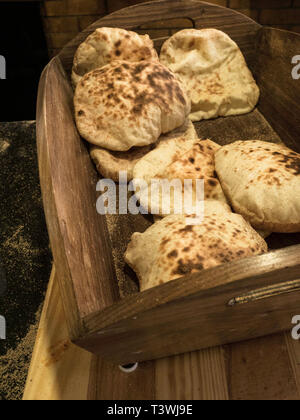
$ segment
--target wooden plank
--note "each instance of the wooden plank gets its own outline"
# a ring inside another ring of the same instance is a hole
[[[92,366],[90,373],[88,400],[154,400],[155,398],[154,376],[155,368],[155,362],[145,362],[139,365],[136,371],[131,373],[125,373],[121,371],[118,365],[111,364],[105,361],[101,357],[94,356]]]
[[[25,400],[84,400],[87,398],[89,378],[88,373],[90,369],[92,358],[91,354],[73,345],[70,341],[59,289],[58,281],[55,268],[53,268],[41,318],[38,332],[23,398]]]
[[[268,28],[264,28],[261,32],[258,42],[257,57],[257,61],[255,71],[255,76],[261,90],[261,96],[259,104],[259,109],[282,139],[286,145],[299,152],[300,148],[299,137],[300,139],[300,105],[299,101],[300,93],[300,85],[299,80],[294,80],[292,76],[292,70],[295,65],[292,64],[292,58],[300,53],[300,35],[295,33]]]
[[[109,237],[105,218],[98,214],[95,207],[97,175],[85,145],[81,140],[73,121],[73,92],[58,59],[53,59],[44,72],[40,84],[37,111],[37,136],[39,159],[40,177],[45,211],[52,251],[59,270],[59,279],[63,295],[63,301],[67,317],[70,321],[70,329],[72,337],[81,327],[80,319],[83,315],[108,306],[120,298],[116,282]]]
[[[47,121],[47,114],[44,110],[45,104],[45,90],[48,83],[49,70],[51,69],[52,61],[44,71],[41,77],[38,94],[37,107],[37,146],[39,166],[39,173],[42,190],[44,209],[49,233],[54,245],[52,249],[57,266],[58,278],[62,279],[61,291],[65,309],[67,314],[67,320],[70,336],[77,336],[82,327],[77,303],[70,272],[65,254],[61,232],[59,225],[57,210],[53,194],[53,185],[49,158],[48,153],[48,146],[45,140]]]
[[[228,374],[230,378],[230,400],[300,400],[300,395],[298,391],[294,373],[292,369],[286,344],[284,334],[279,334],[248,341],[232,345],[227,348],[228,354],[227,358],[228,362]]]
[[[105,400],[109,399],[118,400],[226,400],[229,398],[226,374],[226,365],[222,348],[211,349],[189,353],[139,364],[138,368],[135,372],[128,374],[121,372],[118,366],[108,363],[99,357],[94,356],[90,375],[90,383],[88,399],[95,400]]]
[[[300,395],[300,340],[295,340],[293,339],[290,331],[285,333],[285,338],[289,356],[291,365],[295,379],[297,386],[298,392],[299,397]]]
[[[224,351],[222,347],[207,349],[179,355],[167,358],[160,359],[156,361],[156,399],[161,400],[229,400],[229,394],[226,371],[226,367],[224,355]]]

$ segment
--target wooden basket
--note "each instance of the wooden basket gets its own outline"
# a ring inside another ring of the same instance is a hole
[[[292,316],[300,314],[300,235],[272,235],[269,241],[271,253],[230,263],[170,282],[137,294],[132,272],[120,272],[121,257],[134,231],[144,231],[150,221],[142,216],[116,216],[114,232],[109,234],[109,219],[96,213],[96,184],[99,178],[89,156],[85,142],[79,136],[73,118],[73,95],[69,76],[75,51],[80,43],[98,27],[111,26],[141,31],[142,25],[160,21],[164,17],[171,19],[186,18],[196,28],[214,27],[225,32],[238,43],[261,89],[261,97],[258,108],[248,115],[198,122],[195,126],[199,135],[226,144],[236,140],[258,139],[284,143],[296,151],[300,150],[300,82],[292,78],[292,57],[300,53],[300,36],[293,33],[263,27],[245,16],[232,10],[199,1],[164,0],[137,5],[114,13],[98,21],[82,33],[51,61],[44,71],[40,81],[37,111],[37,136],[40,174],[46,218],[65,311],[72,341],[78,345],[115,363],[122,364],[153,359],[217,345],[258,337],[292,328]],[[154,42],[158,50],[166,38],[160,38]],[[170,22],[165,19],[160,25],[170,27]]]

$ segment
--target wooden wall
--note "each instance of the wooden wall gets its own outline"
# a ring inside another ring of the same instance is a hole
[[[58,51],[79,32],[104,15],[128,6],[143,2],[145,0],[43,0],[41,9],[48,46],[50,56],[56,55]],[[300,32],[300,0],[206,0],[209,2],[238,10],[262,24],[289,30]],[[146,28],[151,36],[158,37],[168,35],[173,32],[160,26],[153,26]],[[180,18],[176,23],[176,28],[179,29],[186,26],[186,20],[181,21]]]

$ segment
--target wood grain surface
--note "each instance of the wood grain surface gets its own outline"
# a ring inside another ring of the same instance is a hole
[[[86,145],[79,136],[73,117],[72,91],[68,75],[75,50],[81,41],[98,26],[115,26],[135,29],[146,23],[160,19],[165,13],[170,18],[182,17],[191,19],[195,27],[212,26],[223,30],[236,40],[244,53],[250,68],[255,70],[263,88],[260,108],[245,116],[226,118],[195,124],[200,137],[209,137],[223,145],[235,140],[257,138],[277,142],[298,143],[297,115],[292,109],[288,117],[281,107],[287,107],[290,84],[284,78],[274,97],[274,86],[267,81],[262,56],[276,63],[278,53],[275,46],[280,44],[279,52],[287,44],[288,53],[297,52],[300,47],[300,36],[290,36],[283,31],[267,32],[249,18],[234,11],[199,1],[159,1],[124,9],[102,19],[81,34],[62,51],[45,69],[40,83],[37,119],[37,134],[42,191],[49,233],[71,339],[79,345],[116,363],[124,363],[140,360],[146,360],[260,336],[285,330],[290,327],[290,320],[298,309],[299,290],[296,286],[293,292],[281,294],[283,288],[278,285],[278,295],[236,307],[229,307],[227,303],[235,297],[261,287],[276,285],[285,281],[300,280],[299,245],[262,256],[231,263],[168,283],[148,291],[121,299],[112,250],[112,243],[106,218],[97,214],[95,206],[97,198],[96,191],[97,174],[89,156]],[[119,256],[132,231],[145,229],[148,222],[140,215],[134,224],[128,219],[119,223],[119,231],[122,236],[118,250]],[[300,92],[299,82],[291,95],[291,108]],[[279,69],[290,75],[290,70],[285,59]],[[271,104],[272,112],[267,110],[267,103]],[[283,123],[286,117],[289,124]]]
[[[141,363],[136,371],[130,374],[122,373],[118,366],[111,364],[76,347],[70,343],[60,295],[57,275],[53,270],[44,307],[23,400],[162,400],[300,400],[300,341],[292,340],[290,332],[274,335],[239,343],[179,355],[148,362]]]
[[[57,275],[57,271],[53,267],[39,327],[26,385],[23,398],[25,400],[86,400],[88,395],[89,373],[92,360],[92,355],[72,344],[70,340],[61,297],[59,284]]]
[[[70,324],[72,335],[76,335],[81,328],[80,321],[82,316],[107,306],[118,300],[119,294],[117,287],[107,226],[105,218],[97,214],[95,206],[97,176],[86,147],[80,138],[74,123],[73,110],[73,92],[58,59],[54,58],[46,69],[41,79],[39,90],[37,126],[37,132],[39,164],[44,206],[52,250],[60,274],[61,286],[64,295],[63,300]]]
[[[84,318],[85,330],[90,332],[81,339],[76,340],[77,344],[116,363],[126,363],[157,358],[172,354],[178,354],[191,350],[199,349],[261,336],[290,328],[292,316],[298,311],[300,294],[299,283],[292,293],[285,293],[233,307],[227,305],[232,299],[253,290],[296,279],[300,268],[300,261],[297,246],[288,248],[261,256],[238,261],[196,274],[188,278],[176,280],[161,286],[127,298],[109,308]],[[278,291],[285,285],[277,286]]]
[[[292,58],[300,52],[300,35],[295,33],[268,28],[263,28],[259,35],[257,43],[257,58],[254,73],[261,91],[261,96],[259,104],[259,109],[288,147],[300,152],[300,103],[299,99],[300,95],[300,85],[299,80],[294,80],[292,76],[292,70],[295,65],[292,64]]]

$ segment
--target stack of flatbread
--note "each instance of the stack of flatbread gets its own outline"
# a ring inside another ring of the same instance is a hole
[[[155,216],[156,221],[146,232],[133,234],[124,258],[137,274],[142,290],[206,269],[238,259],[267,252],[268,247],[263,238],[270,232],[300,232],[300,156],[285,147],[259,141],[237,142],[224,147],[218,146],[218,139],[199,139],[192,122],[247,113],[254,109],[259,99],[259,89],[237,44],[225,33],[215,29],[189,29],[178,32],[163,44],[159,58],[149,37],[117,28],[99,28],[76,51],[72,75],[76,124],[81,135],[90,145],[91,157],[101,176],[119,181],[119,171],[126,171],[142,209]],[[203,219],[195,225],[195,209],[201,201],[204,209]],[[189,208],[184,203],[187,184],[191,198]],[[198,192],[199,180],[205,186],[201,196]]]

